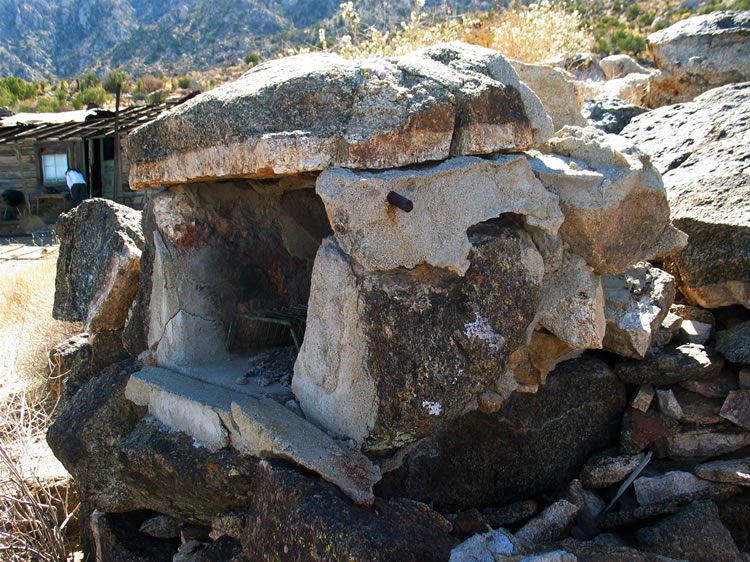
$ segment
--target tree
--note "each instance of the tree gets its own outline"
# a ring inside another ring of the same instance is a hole
[[[102,80],[102,85],[106,91],[115,95],[116,105],[115,110],[114,145],[114,176],[115,174],[114,194],[116,202],[121,196],[122,187],[121,184],[121,164],[119,126],[119,110],[121,95],[126,89],[128,82],[125,72],[121,69],[106,72]]]

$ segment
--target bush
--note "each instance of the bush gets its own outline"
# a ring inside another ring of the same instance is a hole
[[[639,4],[635,3],[628,6],[625,13],[627,20],[631,21],[635,20],[641,13],[641,9]]]
[[[37,96],[37,85],[27,82],[20,78],[10,77],[0,79],[0,90],[5,90],[11,94],[16,100],[27,100]]]
[[[559,7],[545,0],[518,10],[511,10],[504,13],[500,22],[493,30],[493,41],[490,47],[497,49],[512,58],[526,62],[539,62],[554,56],[570,54],[577,52],[588,52],[593,42],[593,38],[585,27],[578,12],[567,13]]]
[[[155,92],[154,92],[147,96],[147,102],[150,104],[160,104],[165,102],[169,94],[164,90],[160,90]]]
[[[244,61],[245,63],[251,66],[253,66],[257,65],[260,61],[260,55],[257,53],[253,52],[246,55],[245,54]]]
[[[187,76],[183,76],[178,78],[177,83],[179,88],[184,89],[190,88],[191,84],[191,78]]]
[[[86,107],[90,104],[95,104],[99,106],[103,105],[107,101],[111,99],[102,87],[91,87],[85,89],[77,94],[73,99],[73,105],[75,109],[81,109]]]
[[[750,10],[750,0],[738,0],[732,4],[731,7],[732,10],[743,11]]]
[[[624,30],[619,30],[612,35],[610,41],[616,51],[636,55],[646,50],[646,41],[644,37]]]
[[[163,88],[164,84],[163,80],[151,74],[147,74],[141,78],[138,82],[140,88],[144,93],[149,94],[154,92]]]

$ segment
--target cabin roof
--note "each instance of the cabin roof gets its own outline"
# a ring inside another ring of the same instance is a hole
[[[98,108],[96,109],[44,114],[21,113],[0,119],[0,144],[19,143],[30,141],[57,141],[100,138],[114,135],[115,112]],[[159,114],[173,106],[183,102],[186,98],[176,101],[169,101],[162,103],[121,108],[119,118],[119,128],[122,133],[127,133],[131,130],[156,118]]]

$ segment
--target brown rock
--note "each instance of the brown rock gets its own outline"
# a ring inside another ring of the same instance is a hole
[[[548,373],[554,369],[557,364],[580,353],[572,350],[567,344],[552,334],[545,331],[533,331],[529,344],[521,348],[512,354],[509,360],[508,368],[512,373],[519,385],[537,386],[545,384]]]
[[[719,460],[702,464],[695,467],[695,472],[699,477],[716,482],[720,482],[750,486],[750,458]]]
[[[130,185],[139,188],[227,177],[264,178],[302,173],[338,167],[381,169],[428,161],[442,160],[451,155],[491,153],[500,150],[522,150],[544,141],[552,132],[551,122],[537,97],[521,81],[500,52],[457,42],[446,45],[438,45],[389,61],[389,70],[378,69],[378,63],[349,61],[329,53],[315,53],[275,60],[254,67],[238,80],[197,96],[130,134],[127,151],[132,162]]]
[[[622,420],[620,449],[623,454],[634,454],[643,450],[653,442],[666,438],[677,433],[680,427],[676,420],[653,411],[645,413],[635,409],[629,408]]]
[[[655,390],[653,386],[649,384],[641,384],[639,387],[631,402],[631,407],[642,412],[647,412],[655,396]]]
[[[633,472],[644,458],[645,454],[635,454],[633,455],[622,455],[614,457],[608,456],[600,456],[590,459],[583,467],[580,475],[581,483],[588,488],[605,488],[623,481]]]
[[[454,514],[447,515],[447,520],[452,524],[452,534],[462,539],[468,538],[468,537],[478,533],[482,533],[491,530],[489,526],[485,521],[482,515],[476,508]]]
[[[485,391],[478,396],[478,406],[480,411],[485,414],[491,414],[499,411],[505,398],[495,392],[489,391]]]

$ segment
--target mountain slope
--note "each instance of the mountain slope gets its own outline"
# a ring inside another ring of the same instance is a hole
[[[317,41],[317,26],[326,24],[329,29],[344,25],[336,16],[340,0],[0,0],[0,76],[17,76],[27,80],[77,77],[90,70],[100,71],[119,66],[136,75],[148,72],[182,72],[235,64],[251,51],[267,57],[286,48]],[[407,19],[415,0],[361,0],[356,4],[365,24],[376,24],[382,29]],[[490,0],[450,0],[451,8],[462,12],[490,7]],[[448,0],[429,0],[425,9],[434,11],[444,9]]]

